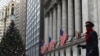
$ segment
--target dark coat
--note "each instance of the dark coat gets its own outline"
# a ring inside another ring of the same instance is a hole
[[[82,45],[82,48],[86,48],[86,56],[99,56],[98,41],[98,36],[96,32],[95,31],[91,31],[89,34],[89,38],[87,43],[86,41],[86,45]]]

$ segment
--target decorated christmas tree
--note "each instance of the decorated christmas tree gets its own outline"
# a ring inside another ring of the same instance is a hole
[[[12,21],[5,34],[3,37],[3,38],[0,44],[1,52],[1,56],[25,56],[25,47],[22,41],[22,37],[21,39],[19,32],[17,28],[15,28],[15,25],[13,21]]]

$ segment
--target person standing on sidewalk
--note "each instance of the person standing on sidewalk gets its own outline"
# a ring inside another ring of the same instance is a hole
[[[99,56],[98,42],[98,37],[97,32],[93,30],[94,25],[91,21],[87,21],[85,27],[86,25],[86,30],[85,37],[86,45],[78,45],[78,47],[86,48],[86,56]]]

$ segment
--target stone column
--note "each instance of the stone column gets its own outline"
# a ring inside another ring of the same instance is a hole
[[[70,54],[70,50],[69,46],[66,50],[66,56],[71,56]]]
[[[98,29],[99,27],[99,31],[98,35],[100,36],[100,11],[99,13],[100,9],[100,0],[97,0],[97,2],[98,6],[97,4],[98,10],[98,16],[97,14],[98,18],[97,16],[98,20],[98,24],[99,26]],[[99,36],[99,38],[100,38],[100,37]]]
[[[55,51],[55,56],[59,56],[58,53],[58,51]]]
[[[45,16],[44,23],[44,39],[46,43],[46,20],[47,18]]]
[[[79,56],[78,53],[78,49],[76,45],[72,47],[73,49],[73,53],[74,55],[72,56]]]
[[[56,24],[57,20],[57,12],[55,7],[53,10],[53,38],[56,42],[57,36],[57,31],[56,33],[57,26],[57,22]]]
[[[99,37],[98,44],[98,48],[99,46],[100,47],[100,13],[99,10],[100,12],[100,0],[97,0],[98,7],[97,5],[98,9],[98,18],[97,16],[98,20],[98,27],[99,25],[98,29],[99,27],[99,31],[98,36],[99,34],[98,39]],[[99,51],[100,53],[100,48]],[[100,54],[98,55],[100,56]]]
[[[82,18],[81,11],[81,5],[80,0],[75,0],[75,4],[74,2],[75,6],[75,29],[76,33],[81,32],[82,28],[80,27],[82,26],[81,22]]]
[[[61,22],[61,5],[60,2],[57,6],[57,41],[59,41],[60,34]]]
[[[49,31],[49,14],[47,17],[47,32],[46,30],[47,34],[46,38],[47,42],[45,43],[48,43]]]
[[[62,50],[64,49],[60,50],[60,56],[64,56],[64,50]]]
[[[73,5],[73,0],[68,0],[68,30],[69,40],[71,36],[72,38],[74,34],[74,26],[73,23],[74,25],[74,20],[73,15],[74,17],[73,12],[73,8],[74,10]]]
[[[50,26],[51,28],[50,21],[50,11],[48,14],[48,38],[49,40],[50,32]]]
[[[86,49],[82,49],[81,47],[81,56],[86,56]]]
[[[67,3],[66,5],[67,0],[62,0],[62,28],[65,33],[67,33],[68,28],[68,24],[67,26],[68,23],[67,18]]]
[[[97,10],[97,0],[88,0],[88,13],[89,17],[88,17],[90,21],[92,21],[95,25],[94,29],[98,32],[98,24],[97,13],[98,13]]]
[[[46,16],[45,19],[45,30],[44,28],[45,32],[45,35],[44,33],[45,38],[43,39],[45,39],[45,43],[48,43],[48,36],[49,38],[48,33],[48,16]]]
[[[43,56],[48,56],[46,54]]]
[[[50,19],[49,29],[50,35],[49,35],[51,38],[53,33],[52,30],[53,32],[52,27],[53,29],[52,22],[53,24],[52,17],[52,11],[50,11],[50,15],[48,16],[50,16],[49,21]]]
[[[50,54],[47,54],[47,56],[50,56],[51,52]]]
[[[87,32],[86,31],[85,22],[89,20],[88,17],[88,0],[82,0],[82,23],[83,33]]]
[[[54,56],[54,52],[51,52],[51,56]]]

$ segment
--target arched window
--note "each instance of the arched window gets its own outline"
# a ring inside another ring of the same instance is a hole
[[[14,15],[14,7],[12,7],[11,10],[11,15]]]
[[[14,6],[14,4],[11,5]]]
[[[7,9],[6,7],[5,16],[6,18],[7,15]]]

